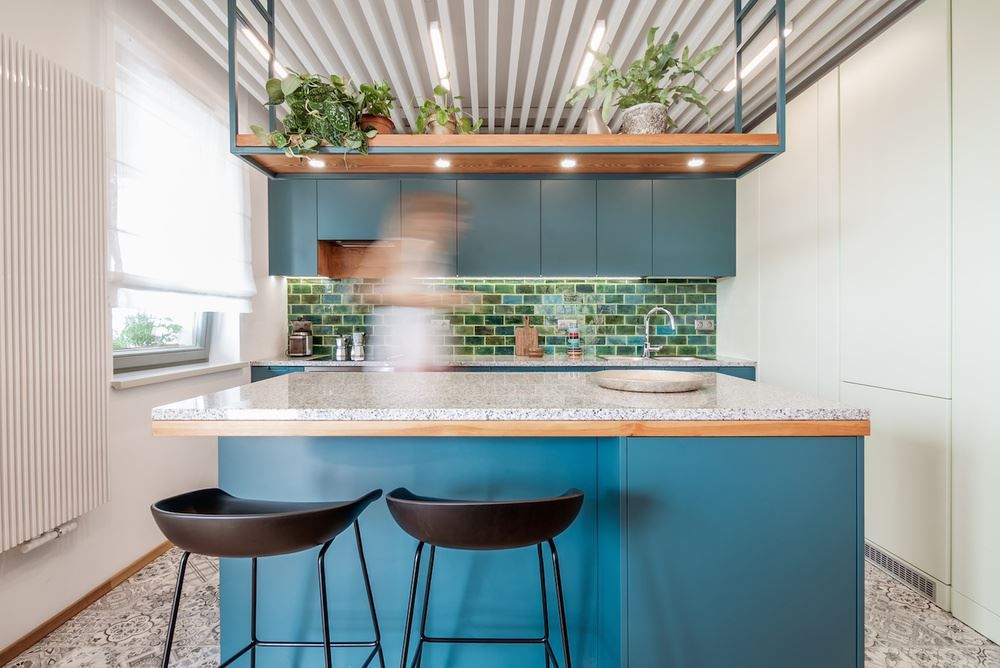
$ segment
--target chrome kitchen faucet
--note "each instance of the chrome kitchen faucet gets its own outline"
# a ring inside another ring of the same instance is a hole
[[[650,324],[651,318],[655,313],[660,312],[668,316],[670,326],[676,333],[676,327],[674,315],[667,309],[659,306],[652,308],[644,317],[645,332],[642,357],[646,359],[651,359],[663,346],[651,347],[649,343],[650,331]]]

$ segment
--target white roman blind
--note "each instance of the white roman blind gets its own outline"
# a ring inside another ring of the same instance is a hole
[[[106,280],[106,220],[108,179],[103,91],[37,55],[10,38],[0,34],[0,319],[0,552],[35,537],[99,505],[108,499],[108,411],[110,351]]]
[[[112,302],[115,306],[151,310],[228,311],[247,312],[255,289],[250,261],[249,179],[246,166],[229,153],[227,125],[223,111],[206,105],[183,85],[177,70],[119,25],[115,36],[116,193],[110,240]]]

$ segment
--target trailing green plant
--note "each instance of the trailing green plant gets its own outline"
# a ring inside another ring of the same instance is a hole
[[[252,125],[251,129],[261,140],[284,150],[287,156],[300,158],[305,154],[314,153],[323,141],[367,154],[369,140],[378,133],[373,129],[363,130],[359,125],[364,103],[364,95],[356,91],[350,81],[337,75],[327,77],[291,72],[282,79],[269,79],[265,85],[268,98],[267,106],[288,105],[288,112],[281,120],[284,129],[268,132],[259,126]]]
[[[680,55],[675,55],[680,34],[675,31],[666,43],[656,44],[657,27],[651,27],[647,33],[645,53],[623,71],[614,66],[609,54],[591,51],[600,66],[586,84],[574,87],[567,95],[567,101],[575,103],[603,94],[602,115],[606,122],[609,118],[612,106],[617,102],[618,107],[623,109],[642,103],[655,102],[670,107],[681,100],[695,105],[710,117],[706,96],[698,92],[694,85],[699,78],[707,80],[699,67],[720,51],[719,45],[692,56],[685,45]],[[667,123],[670,128],[677,127],[676,122],[668,116]]]
[[[361,113],[379,116],[389,117],[392,109],[392,104],[396,99],[387,80],[370,84],[360,84],[359,91],[362,96]]]
[[[449,92],[441,85],[436,85],[433,90],[434,96],[424,100],[419,109],[416,125],[418,133],[423,134],[426,130],[428,121],[433,120],[438,126],[444,126],[453,120],[459,133],[464,134],[472,134],[477,133],[483,122],[482,118],[474,119],[468,114],[464,112],[453,101],[449,102]],[[454,96],[451,100],[460,100],[462,96]]]

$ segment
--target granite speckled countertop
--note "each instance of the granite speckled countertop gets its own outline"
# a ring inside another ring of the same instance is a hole
[[[317,374],[295,373],[155,408],[152,413],[153,421],[242,421],[642,421],[867,421],[869,411],[779,390],[764,384],[706,372],[706,385],[698,391],[673,394],[640,394],[604,389],[591,382],[587,373],[567,372],[528,374],[513,372],[478,373],[464,372],[438,373],[400,372],[396,373]]]
[[[521,357],[509,355],[468,355],[442,358],[435,361],[442,367],[565,367],[619,367],[636,366],[643,367],[654,366],[677,367],[755,367],[757,363],[747,360],[727,357],[707,358],[673,357],[662,357],[649,360],[606,360],[599,357],[589,356],[574,361],[563,355],[548,355],[542,358]],[[361,366],[388,367],[405,365],[405,360],[334,361],[326,357],[311,356],[299,358],[291,357],[281,357],[251,362],[252,366],[262,367],[301,366],[339,366],[354,367]]]

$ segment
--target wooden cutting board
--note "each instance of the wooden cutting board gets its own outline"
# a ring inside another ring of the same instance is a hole
[[[524,317],[524,326],[520,327],[515,327],[514,331],[515,339],[515,355],[520,356],[527,356],[529,349],[538,347],[538,331],[529,322],[528,318]]]

